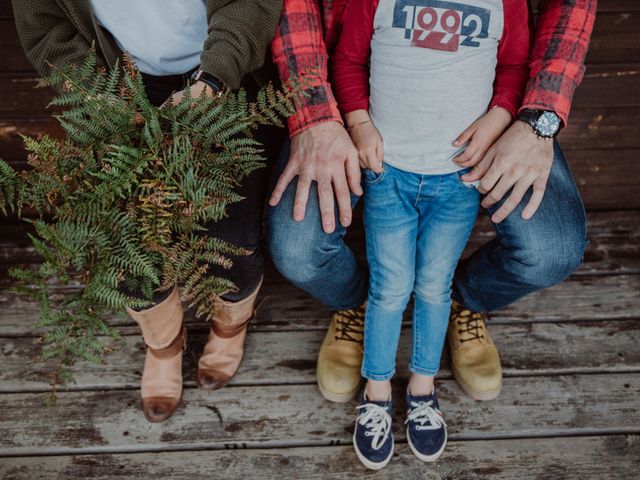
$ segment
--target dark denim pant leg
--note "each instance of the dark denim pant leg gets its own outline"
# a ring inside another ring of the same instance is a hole
[[[207,275],[218,276],[228,279],[237,287],[237,291],[226,294],[223,298],[229,301],[238,301],[250,295],[258,285],[264,273],[264,250],[262,244],[262,232],[264,208],[273,165],[286,134],[285,130],[274,127],[261,127],[255,134],[256,138],[263,143],[267,165],[254,171],[244,178],[237,190],[244,199],[227,207],[227,215],[222,219],[207,226],[208,234],[252,252],[248,255],[231,256],[232,266],[228,269],[215,265],[210,266]],[[173,91],[184,89],[190,74],[165,77],[143,76],[148,96],[155,106],[161,105]],[[250,78],[243,80],[243,84],[251,99],[258,89],[258,85]],[[153,302],[158,303],[165,299],[170,292],[159,292],[154,295]]]
[[[232,267],[228,269],[215,265],[210,266],[208,275],[220,276],[229,280],[237,287],[237,291],[231,292],[222,297],[229,301],[239,301],[249,296],[258,286],[264,274],[265,255],[263,241],[263,231],[265,207],[271,178],[271,174],[282,144],[287,134],[285,129],[269,126],[262,126],[254,133],[255,137],[263,146],[266,165],[252,172],[243,180],[237,191],[243,200],[228,206],[226,217],[219,221],[211,223],[208,227],[209,236],[216,237],[249,251],[250,255],[232,256]],[[259,87],[250,78],[242,83],[252,99]]]
[[[329,235],[323,232],[316,183],[312,184],[304,221],[298,222],[293,219],[293,208],[297,183],[297,177],[287,188],[278,206],[268,207],[266,221],[266,242],[273,261],[278,270],[292,283],[334,310],[352,308],[362,304],[367,298],[368,274],[344,242],[346,229],[337,223],[337,229]],[[283,147],[275,169],[272,184],[273,185],[286,166],[289,156],[289,141]],[[352,206],[357,202],[358,197],[352,195]]]
[[[549,287],[564,280],[581,264],[586,244],[586,217],[584,207],[564,155],[556,141],[554,145],[554,159],[545,194],[539,209],[530,220],[522,220],[521,214],[531,195],[531,189],[516,210],[500,224],[494,224],[497,236],[459,265],[454,281],[454,299],[468,308],[478,311],[493,311],[504,307],[532,292]],[[500,207],[501,202],[488,210],[492,214]]]

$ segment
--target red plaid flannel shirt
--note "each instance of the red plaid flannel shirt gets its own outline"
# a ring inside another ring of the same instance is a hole
[[[273,59],[278,68],[281,79],[287,82],[292,76],[307,77],[306,83],[309,87],[294,115],[289,118],[289,128],[291,137],[309,127],[325,121],[342,121],[328,78],[328,56],[332,53],[337,41],[347,0],[284,0],[283,13],[272,44]],[[596,14],[597,0],[540,0],[538,8],[539,15],[535,32],[530,67],[530,77],[522,107],[552,110],[558,114],[566,126],[574,91],[584,76],[584,62]]]

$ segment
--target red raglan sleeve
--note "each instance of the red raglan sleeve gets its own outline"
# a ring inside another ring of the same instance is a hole
[[[504,28],[502,37],[499,44],[498,51],[496,73],[494,84],[494,95],[490,107],[500,106],[509,111],[514,119],[522,103],[527,82],[529,78],[529,60],[531,44],[531,33],[529,28],[530,22],[528,5],[526,0],[504,0]]]
[[[371,50],[371,40],[374,28],[374,18],[377,7],[378,1],[366,0],[349,0],[343,18],[343,27],[332,61],[332,83],[339,107],[343,114],[361,109],[368,110],[369,104],[369,65]]]
[[[542,109],[556,111],[566,126],[574,93],[584,75],[584,63],[596,15],[597,0],[541,0],[538,7],[539,13],[530,64],[531,72],[522,108]]]

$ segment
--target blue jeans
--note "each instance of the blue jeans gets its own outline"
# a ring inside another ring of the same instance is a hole
[[[478,213],[480,195],[475,188],[464,185],[458,173],[443,175],[419,175],[385,165],[383,174],[376,174],[370,170],[364,170],[364,218],[367,253],[370,272],[368,299],[365,324],[362,376],[374,380],[389,380],[395,373],[396,355],[403,313],[412,294],[414,298],[413,325],[413,342],[410,370],[415,373],[432,376],[438,371],[451,305],[451,286],[456,266],[467,242]]]
[[[496,237],[458,265],[453,284],[453,298],[463,305],[477,311],[492,311],[506,306],[530,293],[551,286],[564,280],[581,264],[586,243],[586,218],[583,205],[562,151],[555,142],[553,162],[545,194],[539,209],[531,220],[523,220],[520,215],[530,196],[530,191],[516,210],[500,224],[496,226]],[[295,222],[292,217],[296,184],[295,180],[287,189],[278,207],[270,207],[267,212],[266,241],[274,264],[287,279],[333,309],[352,308],[362,304],[367,298],[367,273],[344,242],[345,229],[339,226],[333,234],[325,234],[322,228],[315,184],[311,192],[304,222]],[[282,150],[277,167],[273,170],[276,179],[288,162],[289,146],[288,141]],[[489,209],[492,213],[499,204]]]

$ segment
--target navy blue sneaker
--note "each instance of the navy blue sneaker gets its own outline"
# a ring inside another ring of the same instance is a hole
[[[391,430],[391,411],[392,405],[391,400],[384,402],[368,401],[363,392],[360,404],[357,408],[358,412],[353,437],[353,444],[359,460],[369,469],[378,470],[384,467],[390,460],[393,454],[394,442]]]
[[[431,395],[419,396],[412,396],[407,391],[406,400],[407,398],[408,411],[406,423],[407,425],[407,438],[409,446],[415,455],[421,460],[427,462],[433,462],[441,456],[445,448],[447,439],[447,429],[446,424],[439,407],[435,391]]]

